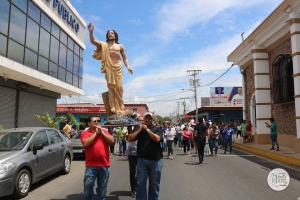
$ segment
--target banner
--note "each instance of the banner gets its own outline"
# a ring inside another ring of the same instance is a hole
[[[242,87],[211,87],[210,90],[210,105],[223,106],[242,106],[243,104],[243,100]]]
[[[106,113],[105,107],[57,107],[56,109],[56,113],[69,113],[67,112],[74,113],[81,113],[79,114],[88,113]]]
[[[184,114],[184,119],[191,119],[195,117],[192,115]]]

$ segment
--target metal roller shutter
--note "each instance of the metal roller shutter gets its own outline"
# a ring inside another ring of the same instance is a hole
[[[15,118],[15,113],[16,97],[16,93],[17,93],[15,89],[8,88],[6,87],[0,86],[0,125],[3,125],[3,128],[14,128]]]
[[[48,112],[51,117],[55,117],[56,111],[56,99],[49,97],[39,95],[27,92],[21,91],[20,92],[19,100],[18,127],[43,126],[45,126],[43,123],[38,121],[34,119],[34,114],[41,114],[45,112]]]

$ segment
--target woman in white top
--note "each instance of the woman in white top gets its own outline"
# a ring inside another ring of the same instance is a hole
[[[237,126],[237,133],[236,137],[237,139],[240,134],[240,139],[242,137],[241,126],[239,123]]]
[[[165,136],[167,139],[168,154],[169,158],[173,160],[173,144],[174,138],[176,134],[176,131],[171,127],[173,126],[169,125],[168,128],[165,133]]]

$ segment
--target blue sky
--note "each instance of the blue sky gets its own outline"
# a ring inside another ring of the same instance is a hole
[[[201,80],[201,86],[197,88],[198,92],[198,106],[200,106],[200,97],[209,97],[209,87],[224,86],[241,86],[241,76],[238,66],[234,66],[231,70],[213,84],[203,87],[216,79],[228,69],[232,63],[227,63],[227,56],[242,42],[241,33],[245,32],[244,39],[280,4],[282,0],[165,0],[137,0],[133,1],[115,0],[69,0],[87,23],[92,22],[95,27],[94,34],[97,40],[105,41],[106,30],[112,29],[116,30],[119,36],[119,42],[124,45],[129,62],[134,71],[133,75],[129,74],[123,64],[123,75],[124,99],[125,103],[146,103],[150,110],[161,116],[168,116],[177,110],[179,101],[179,113],[183,114],[182,98],[186,98],[186,109],[190,111],[195,110],[195,103],[194,94],[188,80],[193,77],[187,75],[187,70],[202,70],[201,74],[197,75],[197,79]],[[101,93],[107,91],[104,75],[100,73],[100,62],[90,57],[95,47],[89,43],[88,33],[86,29],[83,81],[84,96],[79,97],[81,102],[102,103]],[[71,97],[63,96],[57,103],[79,103],[78,97]]]

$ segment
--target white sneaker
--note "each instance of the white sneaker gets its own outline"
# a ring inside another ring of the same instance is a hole
[[[170,156],[170,159],[173,160],[173,156]]]
[[[188,150],[187,154],[190,155],[190,152]]]

